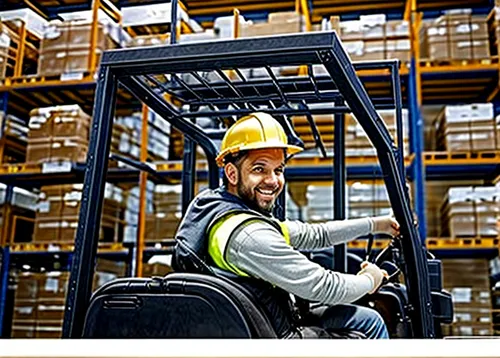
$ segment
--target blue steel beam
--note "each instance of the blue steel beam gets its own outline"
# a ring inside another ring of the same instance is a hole
[[[0,337],[3,337],[4,327],[4,321],[7,297],[8,284],[10,261],[10,255],[9,248],[8,246],[0,250],[1,254],[0,261],[1,265],[0,270]],[[5,217],[4,222],[5,224]]]
[[[414,196],[414,208],[417,215],[419,223],[418,228],[422,243],[425,243],[426,234],[427,234],[425,187],[425,169],[423,161],[423,120],[421,116],[420,110],[417,97],[417,86],[415,64],[415,58],[412,58],[408,84],[409,102],[409,114],[410,118],[409,122],[410,136],[410,152],[415,154],[414,160],[412,164],[412,178],[414,182],[415,195]]]

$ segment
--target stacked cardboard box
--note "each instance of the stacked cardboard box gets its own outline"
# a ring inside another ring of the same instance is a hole
[[[346,194],[347,200],[347,208],[346,212],[347,218],[356,218],[383,215],[390,215],[391,209],[385,185],[381,182],[370,182],[366,183],[354,182],[348,185]],[[332,220],[334,211],[333,204],[333,190],[332,185],[307,185],[306,194],[307,203],[302,214],[304,220],[312,222],[322,222]]]
[[[114,122],[111,149],[112,152],[137,160],[140,158],[140,148],[142,128],[142,113],[138,112],[128,116],[117,117]],[[152,111],[148,111],[148,159],[158,161],[169,159],[170,133],[170,124],[161,117]]]
[[[154,212],[149,214],[146,219],[146,230],[145,241],[155,241],[157,242],[172,239],[173,239],[182,216],[181,199],[181,193],[182,189],[181,185],[157,185],[155,188],[153,198],[153,204]]]
[[[457,179],[452,182],[434,181],[428,181],[425,183],[426,203],[426,219],[427,237],[434,238],[438,238],[443,231],[442,228],[442,220],[447,218],[446,217],[442,218],[441,211],[443,204],[443,200],[447,195],[448,191],[451,187],[470,186],[479,186],[483,185],[483,180],[477,180],[473,181],[467,180],[459,180]]]
[[[160,45],[165,45],[169,44],[169,40],[170,36],[169,34],[153,34],[151,35],[142,35],[133,37],[130,42],[125,45],[128,47],[140,47]]]
[[[447,195],[444,200],[441,211],[442,219],[441,233],[440,236],[445,237],[489,237],[498,235],[497,221],[500,214],[499,198],[497,188],[493,186],[489,187],[454,187],[449,189]]]
[[[454,322],[450,325],[443,325],[442,327],[444,336],[489,336],[493,334],[492,323],[492,307],[488,263],[487,259],[442,259],[443,275],[443,288],[451,293],[454,306]]]
[[[58,106],[34,109],[30,113],[27,154],[26,159],[27,163],[40,163],[54,161],[62,161],[85,162],[88,148],[90,116],[83,112],[78,105],[66,105],[64,106]]]
[[[65,73],[81,73],[89,71],[89,55],[96,55],[98,64],[100,56],[104,50],[115,48],[116,46],[109,33],[110,32],[109,23],[102,22],[98,23],[97,32],[97,40],[94,54],[90,54],[91,34],[91,23],[88,21],[68,21],[62,22],[52,21],[45,29],[43,38],[41,42],[38,70],[38,75],[43,76],[50,76],[59,75]]]
[[[125,224],[123,242],[137,242],[137,232],[139,216],[140,198],[140,188],[136,186],[124,192],[124,197],[125,209],[124,218]],[[149,180],[146,185],[146,218],[150,216],[150,214],[154,212],[153,206],[154,184]]]
[[[481,60],[490,58],[487,17],[479,15],[471,15],[470,9],[457,12],[451,12],[440,17],[432,21],[424,23],[420,34],[421,42],[421,57],[434,61],[467,60]]]
[[[386,21],[386,16],[382,14],[375,15],[360,16],[360,20],[344,21],[338,22],[335,16],[331,18],[332,28],[337,30],[343,42],[343,45],[353,61],[367,61],[389,59],[398,59],[407,63],[410,59],[410,50],[409,25],[407,21],[395,20]]]
[[[371,156],[376,155],[376,151],[365,132],[365,131],[353,115],[349,114],[346,117],[346,139],[345,137],[346,153],[347,156]],[[395,144],[397,144],[396,118],[393,110],[381,110],[377,112],[385,124],[389,132],[393,139]],[[403,152],[405,156],[409,154],[409,134],[408,130],[409,126],[409,115],[407,110],[403,108],[402,115],[402,127],[403,139]]]
[[[268,21],[260,23],[251,23],[251,22],[240,24],[240,37],[249,37],[282,34],[302,32],[304,29],[305,23],[302,15],[300,15],[295,12],[278,12],[269,14]]]
[[[383,182],[371,182],[369,183],[355,182],[348,186],[348,196],[349,200],[348,205],[348,218],[358,218],[385,215],[390,215],[392,211],[386,187]]]
[[[0,237],[0,242],[6,244],[12,242],[25,242],[29,241],[33,232],[33,220],[37,206],[37,195],[25,189],[14,187],[12,197],[10,204],[11,215],[7,218],[10,219],[5,223],[3,218],[6,195],[6,184],[0,184],[0,225],[8,227],[5,231],[7,233],[7,237]]]
[[[14,308],[11,335],[14,338],[61,338],[67,288],[69,277],[69,272],[54,271],[50,272],[21,272],[16,274],[17,287],[14,299]],[[97,261],[96,272],[93,278],[93,291],[107,282],[118,277],[124,277],[126,268],[124,262],[114,262],[99,258]]]
[[[72,185],[65,185],[43,186],[40,193],[35,221],[35,226],[33,238],[33,242],[70,243],[74,242],[75,235],[77,230],[82,197],[83,184],[76,184]],[[119,232],[119,228],[122,223],[120,219],[122,210],[122,191],[117,187],[110,184],[106,184],[105,196],[103,206],[103,212],[101,220],[100,233],[100,239],[104,241],[116,242],[120,240],[118,236]]]
[[[61,338],[67,282],[69,277],[69,272],[57,272],[39,273],[25,272],[18,275],[18,281],[14,304],[14,312],[12,326],[12,338]]]
[[[21,163],[25,162],[27,141],[28,127],[24,121],[10,114],[6,115],[0,110],[0,125],[3,130],[2,136],[3,136],[8,144],[4,147],[3,156],[0,160],[1,163]]]
[[[376,151],[362,127],[352,114],[347,114],[345,120],[345,145],[346,149],[345,154],[350,157],[359,156],[372,156],[376,155]],[[334,115],[313,115],[314,122],[315,122],[322,139],[323,143],[328,150],[333,150],[334,138]],[[312,130],[305,116],[296,116],[292,118],[293,127],[296,132],[304,142],[306,149],[316,147]],[[397,144],[396,127],[396,123],[394,111],[390,110],[379,110],[378,113],[385,124],[396,144]],[[402,112],[403,136],[403,151],[407,156],[409,153],[408,111],[404,108]]]
[[[436,119],[434,124],[437,140],[437,149],[451,152],[462,151],[482,151],[495,150],[500,148],[498,140],[498,131],[500,130],[494,118],[492,103],[485,103],[483,104],[477,104],[446,106]]]
[[[0,111],[0,125],[3,129],[2,135],[12,138],[25,143],[27,142],[27,137],[29,128],[24,121],[17,117],[13,115],[9,114],[5,115],[4,111]]]

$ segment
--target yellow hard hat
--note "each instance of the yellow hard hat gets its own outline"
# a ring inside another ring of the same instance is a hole
[[[240,151],[269,148],[285,148],[288,156],[295,154],[303,150],[301,147],[288,144],[286,134],[281,124],[270,115],[262,112],[256,112],[241,118],[229,128],[222,141],[221,149],[216,159],[218,166],[224,166],[224,158],[229,154],[234,154]]]

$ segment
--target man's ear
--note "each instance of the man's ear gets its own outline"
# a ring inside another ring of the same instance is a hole
[[[238,179],[238,171],[236,166],[232,163],[229,163],[225,165],[224,170],[226,176],[228,180],[229,184],[234,185],[232,186],[237,185]]]

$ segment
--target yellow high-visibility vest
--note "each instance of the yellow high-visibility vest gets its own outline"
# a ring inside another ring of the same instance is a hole
[[[215,224],[211,226],[208,236],[208,253],[216,265],[220,268],[234,273],[240,276],[248,277],[250,275],[228,262],[225,255],[228,241],[232,233],[236,229],[242,224],[246,222],[262,220],[268,221],[273,219],[264,219],[256,215],[243,212],[238,212],[236,213],[230,213],[217,220]],[[288,229],[285,223],[276,220],[272,220],[278,224],[284,237],[285,242],[290,246],[290,239]]]

